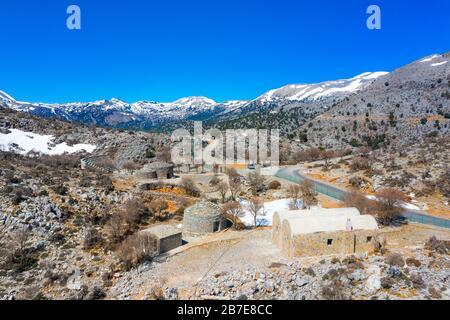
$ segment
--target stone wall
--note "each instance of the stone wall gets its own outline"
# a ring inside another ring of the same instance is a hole
[[[147,179],[158,179],[162,180],[167,179],[172,179],[174,176],[174,168],[172,167],[166,167],[168,168],[152,169],[148,169],[144,168],[136,172],[136,175],[142,178]]]
[[[161,254],[169,251],[179,247],[182,245],[182,234],[180,231],[180,233],[169,236],[159,239],[158,244],[159,253]]]
[[[211,216],[207,216],[191,214],[185,214],[183,222],[183,233],[190,235],[201,235],[209,233],[214,233],[212,232],[223,230],[226,222],[220,215],[215,217]],[[218,230],[213,230],[218,223],[218,227],[219,226]]]
[[[94,156],[90,157],[81,159],[81,169],[84,170],[88,169],[92,169],[100,171],[107,173],[111,173],[114,172],[114,168],[111,166],[105,166],[105,164],[110,162],[112,163],[110,158],[107,156]]]
[[[373,250],[374,246],[374,241],[379,233],[378,230],[362,230],[360,231],[332,232],[322,232],[313,234],[297,235],[290,239],[290,235],[283,233],[282,244],[282,250],[285,255],[289,257],[316,256],[338,254],[348,254],[369,252]]]

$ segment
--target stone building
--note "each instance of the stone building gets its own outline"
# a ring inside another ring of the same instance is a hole
[[[220,231],[226,228],[226,220],[223,216],[218,205],[210,202],[203,201],[196,204],[186,209],[184,213],[183,226],[183,233],[187,235],[196,236],[203,235]]]
[[[155,163],[146,164],[143,168],[139,170],[136,174],[146,179],[170,179],[174,177],[174,166],[173,164],[158,162],[153,162]]]
[[[158,254],[162,254],[181,246],[182,244],[182,230],[171,225],[157,225],[152,227],[151,227],[142,231],[143,234],[150,234],[156,237],[157,241],[157,250]]]
[[[311,216],[349,216],[360,216],[360,211],[356,208],[339,208],[331,209],[316,208],[309,210],[293,210],[280,212],[276,212],[273,216],[272,221],[272,239],[273,243],[277,245],[277,247],[281,249],[282,241],[282,235],[281,231],[282,227],[282,224],[285,219],[293,219],[306,217]]]
[[[319,255],[342,254],[349,254],[367,252],[373,249],[373,242],[378,234],[378,226],[374,217],[369,215],[356,215],[355,212],[347,214],[342,209],[341,213],[321,212],[311,213],[302,217],[296,217],[288,216],[282,220],[280,233],[274,235],[274,242],[281,247],[281,251],[288,257],[315,256]]]

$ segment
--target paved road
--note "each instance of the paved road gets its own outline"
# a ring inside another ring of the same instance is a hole
[[[278,171],[275,176],[292,182],[299,183],[308,180],[312,182],[317,192],[318,192],[338,200],[343,201],[347,192],[344,190],[339,188],[320,181],[315,180],[308,177],[299,173],[299,168],[293,167],[283,168]],[[448,219],[435,217],[431,216],[424,212],[415,210],[406,209],[406,211],[402,214],[408,221],[418,223],[436,226],[450,229],[450,220]]]

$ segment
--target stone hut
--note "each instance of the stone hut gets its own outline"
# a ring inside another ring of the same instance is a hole
[[[157,225],[144,230],[140,233],[145,234],[150,234],[156,237],[157,241],[157,250],[158,254],[165,253],[174,249],[182,245],[182,230],[171,225]]]
[[[226,228],[226,220],[223,216],[218,205],[210,202],[203,201],[196,204],[186,209],[184,213],[183,226],[183,233],[187,235],[196,236],[204,235],[210,233],[218,232]]]
[[[272,239],[273,243],[277,245],[281,250],[282,242],[282,224],[285,219],[293,219],[306,217],[311,216],[325,216],[323,217],[332,216],[360,216],[360,211],[356,208],[339,208],[331,209],[316,208],[309,210],[293,210],[280,212],[276,212],[273,216],[272,223]]]
[[[153,162],[155,163],[146,164],[143,168],[139,170],[136,174],[146,179],[172,179],[174,176],[174,166],[173,164],[158,162]]]
[[[281,230],[281,249],[284,254],[289,257],[314,256],[336,254],[350,254],[367,252],[373,249],[373,242],[378,234],[378,226],[374,217],[369,215],[350,216],[345,214],[334,216],[319,214],[297,218],[287,218],[283,220]]]

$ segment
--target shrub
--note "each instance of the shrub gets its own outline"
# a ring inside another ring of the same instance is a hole
[[[450,169],[447,168],[443,174],[442,174],[438,180],[437,186],[442,194],[444,196],[450,199]]]
[[[314,188],[314,186],[312,182],[308,180],[305,180],[300,186],[300,192],[302,199],[303,203],[303,207],[304,209],[308,209],[312,206],[317,205],[318,201],[317,199],[317,195],[318,195]]]
[[[137,163],[132,161],[127,161],[129,162],[124,163],[122,167],[123,167],[124,170],[133,171],[134,171],[138,170],[142,168],[142,165],[141,165]]]
[[[412,266],[419,267],[421,266],[421,262],[418,260],[414,258],[407,258],[406,262],[408,266]]]
[[[405,209],[401,206],[408,198],[400,190],[387,188],[380,191],[376,194],[377,199],[375,208],[374,208],[379,222],[384,225],[389,225],[395,222],[397,222],[401,219],[400,215]]]
[[[105,291],[101,288],[97,286],[93,286],[95,287],[91,288],[85,298],[85,300],[98,300],[102,299],[106,297],[106,295]]]
[[[363,214],[370,214],[370,208],[373,206],[372,201],[367,198],[367,197],[360,193],[355,191],[351,191],[345,195],[345,197],[344,201],[347,207],[352,207],[356,208]]]
[[[83,249],[88,250],[93,248],[99,245],[103,244],[104,240],[102,236],[97,229],[93,228],[90,228],[86,230],[83,241]]]
[[[64,235],[62,233],[58,232],[54,232],[49,236],[48,240],[53,243],[60,245],[61,245],[65,244],[66,240]]]
[[[97,180],[96,184],[97,186],[102,188],[109,192],[111,192],[115,190],[112,179],[107,175],[104,175],[100,174],[102,175],[98,175],[96,179]]]
[[[219,177],[215,176],[210,180],[209,185],[212,187],[216,187],[221,181],[221,179]]]
[[[200,195],[200,191],[193,180],[191,178],[187,177],[183,177],[181,183],[181,187],[185,190],[187,194],[193,197],[199,197]]]
[[[26,198],[25,198],[20,190],[17,190],[14,194],[12,198],[12,201],[13,205],[18,205],[22,202],[26,200]]]
[[[155,236],[148,234],[137,234],[131,236],[124,241],[120,246],[117,252],[117,256],[125,269],[128,270],[146,261],[151,261],[157,254],[157,240]]]
[[[448,252],[450,249],[450,241],[447,241],[439,240],[434,236],[430,238],[425,245],[425,249],[430,250],[436,252],[440,254],[448,254]]]
[[[18,230],[12,237],[11,241],[4,246],[9,248],[8,252],[7,250],[6,258],[3,264],[2,268],[6,270],[10,270],[16,273],[20,273],[29,270],[33,268],[37,265],[38,261],[38,255],[33,249],[28,246],[28,242],[30,235],[27,230]]]
[[[141,200],[137,198],[133,198],[133,199],[127,201],[122,208],[126,217],[126,219],[128,223],[131,228],[134,228],[140,223],[144,220],[149,217],[150,213],[150,211]]]
[[[254,195],[256,195],[261,192],[265,190],[265,177],[260,174],[260,173],[255,171],[248,174],[247,179],[253,194]]]
[[[400,254],[394,253],[387,255],[385,261],[388,265],[392,266],[403,267],[405,266],[405,262],[403,258]]]
[[[57,194],[63,196],[67,194],[68,190],[68,188],[62,184],[58,184],[58,185],[52,187],[52,190]]]
[[[273,190],[277,190],[281,188],[281,183],[278,181],[276,180],[274,180],[270,182],[268,186],[268,189]]]
[[[125,215],[123,210],[117,210],[119,211],[115,211],[109,219],[107,225],[107,229],[109,236],[109,240],[114,244],[119,242],[123,240],[128,233],[130,229],[128,224],[127,222],[127,218]]]
[[[343,285],[341,281],[339,280],[333,280],[332,282],[327,285],[323,286],[321,290],[321,293],[324,299],[329,300],[344,300],[345,298]]]
[[[370,161],[367,160],[369,159],[365,159],[361,157],[357,157],[353,159],[350,165],[350,169],[353,171],[370,170],[372,166]]]
[[[168,204],[166,200],[162,199],[154,199],[156,200],[152,200],[150,204],[150,210],[155,218],[159,220],[164,220],[165,218],[165,216],[163,214],[163,213],[167,208],[168,210]]]

